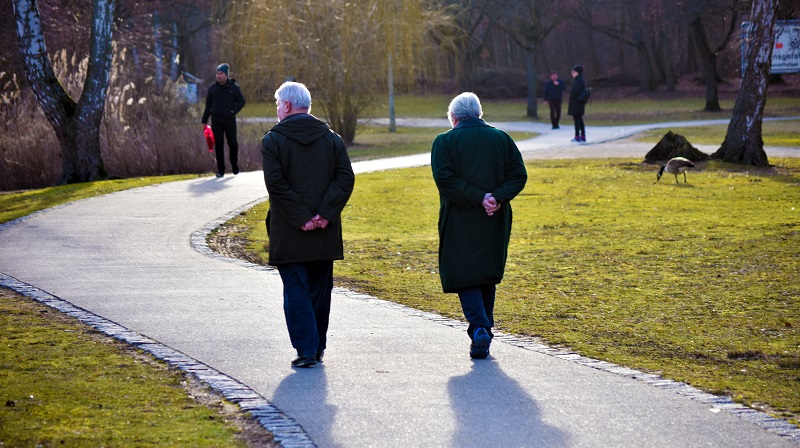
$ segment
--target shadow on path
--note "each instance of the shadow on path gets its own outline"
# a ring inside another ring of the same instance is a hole
[[[296,410],[303,409],[309,414],[315,415],[313,423],[304,422],[303,427],[317,446],[322,447],[338,447],[342,446],[335,443],[331,432],[334,426],[337,409],[334,405],[327,403],[328,387],[327,377],[324,366],[318,366],[310,369],[298,369],[283,379],[277,388],[271,402],[290,415],[296,414]]]
[[[448,392],[457,424],[450,445],[457,447],[498,446],[518,446],[555,448],[568,446],[567,433],[542,421],[539,406],[516,381],[506,374],[495,360],[489,359],[473,362],[471,370],[465,375],[453,377],[448,381]]]

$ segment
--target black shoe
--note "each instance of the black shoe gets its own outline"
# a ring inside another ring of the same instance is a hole
[[[324,351],[321,351],[315,355],[316,361],[316,362],[321,363],[323,362]]]
[[[486,329],[482,327],[478,327],[473,334],[473,341],[470,347],[470,357],[474,359],[481,359],[486,358],[489,354],[489,349],[491,341],[491,337],[488,333]]]
[[[232,171],[233,175],[238,175],[239,173],[239,169],[238,167],[234,167]]]
[[[316,364],[318,362],[314,358],[301,356],[296,357],[291,363],[292,367],[305,368],[310,367]]]
[[[220,178],[224,176],[224,173],[220,172],[217,172],[216,175],[217,178]]]
[[[559,129],[561,128],[557,125],[555,125],[551,128],[555,130],[555,129]]]

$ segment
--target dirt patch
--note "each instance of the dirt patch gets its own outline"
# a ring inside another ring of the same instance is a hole
[[[210,249],[219,254],[229,258],[244,260],[255,264],[264,265],[263,260],[251,253],[246,249],[248,242],[247,238],[241,235],[245,228],[225,223],[211,232],[208,236],[206,241]]]

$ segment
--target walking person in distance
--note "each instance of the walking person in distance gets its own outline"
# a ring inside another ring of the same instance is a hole
[[[233,78],[229,78],[229,64],[223,63],[216,67],[215,77],[216,82],[209,87],[201,123],[205,126],[210,116],[211,126],[215,141],[215,154],[217,165],[216,177],[222,177],[225,171],[224,138],[228,139],[229,157],[232,173],[235,175],[239,173],[238,158],[238,149],[236,115],[246,104],[240,88]]]
[[[510,202],[525,186],[527,174],[522,157],[515,143],[507,133],[488,124],[482,118],[482,109],[479,99],[474,93],[466,92],[455,97],[449,105],[448,114],[452,129],[437,136],[432,145],[431,161],[433,177],[439,192],[440,204],[438,225],[439,237],[439,271],[443,292],[457,294],[469,325],[467,332],[471,339],[470,354],[471,358],[487,358],[493,333],[496,285],[503,279],[512,222],[512,211]]]

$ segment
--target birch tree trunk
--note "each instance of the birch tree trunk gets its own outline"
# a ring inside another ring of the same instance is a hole
[[[18,43],[26,71],[26,75],[39,104],[55,132],[62,149],[63,159],[63,169],[57,184],[84,182],[108,178],[101,155],[99,130],[103,114],[112,54],[111,50],[114,0],[92,0],[92,21],[89,63],[81,97],[78,103],[69,96],[56,77],[47,54],[37,0],[12,0],[15,14]]]
[[[752,31],[749,35],[746,57],[746,65],[726,136],[722,146],[712,155],[727,162],[760,166],[769,166],[767,156],[763,148],[762,129],[763,113],[767,98],[768,80],[772,54],[774,30],[777,16],[777,0],[753,0],[751,16],[752,24]]]

